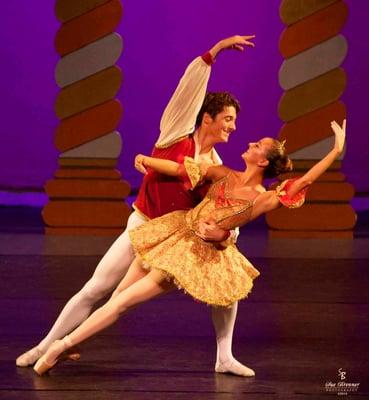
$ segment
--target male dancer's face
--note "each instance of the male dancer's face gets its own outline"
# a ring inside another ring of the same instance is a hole
[[[217,114],[214,119],[213,118],[208,126],[208,130],[210,134],[211,134],[213,138],[215,143],[227,143],[230,135],[236,128],[235,122],[237,117],[236,109],[232,106],[225,106],[223,111]]]

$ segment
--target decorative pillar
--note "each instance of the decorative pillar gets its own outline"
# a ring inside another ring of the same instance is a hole
[[[45,190],[50,198],[42,213],[46,228],[46,234],[61,235],[116,235],[123,231],[131,210],[124,200],[130,192],[130,185],[121,179],[121,173],[115,169],[122,146],[120,133],[116,130],[121,119],[123,111],[122,106],[115,97],[120,89],[122,80],[122,71],[115,65],[122,52],[122,38],[114,32],[122,17],[122,6],[120,0],[57,0],[55,10],[56,16],[62,24],[56,35],[55,46],[58,53],[61,57],[56,67],[55,78],[60,90],[55,103],[55,111],[60,121],[55,134],[55,146],[60,151],[59,160],[59,168],[55,173],[54,178],[46,183]]]
[[[340,124],[346,116],[346,107],[340,99],[346,87],[346,73],[340,66],[347,55],[347,42],[340,32],[347,19],[348,11],[346,4],[340,0],[282,0],[280,7],[280,17],[287,26],[280,36],[279,50],[285,59],[279,71],[279,82],[284,91],[279,103],[279,116],[284,123],[277,137],[281,140],[286,140],[286,148],[294,165],[294,172],[280,177],[281,180],[303,174],[333,147],[334,135],[330,127],[330,121],[335,120]],[[306,204],[303,208],[290,211],[282,208],[267,214],[270,237],[313,237],[318,238],[331,237],[352,238],[356,215],[349,203],[354,194],[354,187],[345,181],[345,176],[340,172],[343,155],[309,188]]]

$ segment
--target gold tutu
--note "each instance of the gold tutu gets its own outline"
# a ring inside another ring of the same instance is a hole
[[[246,297],[252,289],[253,280],[260,274],[253,266],[238,250],[233,243],[224,248],[219,244],[204,241],[195,234],[188,222],[192,211],[176,211],[154,219],[134,229],[129,232],[132,244],[136,253],[143,259],[148,269],[155,268],[165,272],[174,282],[180,288],[197,300],[204,302],[210,305],[227,306]]]
[[[225,247],[218,243],[204,241],[195,234],[199,229],[201,222],[210,218],[222,229],[230,230],[248,223],[256,197],[252,201],[232,196],[233,190],[239,183],[236,171],[228,170],[228,174],[223,178],[212,184],[204,199],[193,209],[186,211],[176,211],[154,219],[129,232],[132,244],[136,253],[146,262],[148,268],[155,268],[165,272],[172,279],[178,287],[188,293],[196,299],[211,305],[228,306],[237,301],[246,297],[252,289],[253,281],[259,274],[257,270],[238,250],[234,243],[227,243]],[[300,207],[304,202],[306,190],[302,190],[292,198],[288,196],[286,191],[292,180],[286,180],[276,188],[276,195],[282,204],[290,208]],[[185,174],[191,187],[195,187],[204,177],[207,170],[186,156],[184,162]]]

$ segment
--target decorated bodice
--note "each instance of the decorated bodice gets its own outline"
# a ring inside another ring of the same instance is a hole
[[[186,221],[188,225],[192,230],[197,231],[201,221],[206,220],[211,220],[224,230],[231,230],[246,224],[250,221],[254,204],[261,192],[258,192],[249,188],[247,199],[238,197],[234,195],[240,187],[240,182],[236,171],[230,170],[226,176],[212,184],[206,195],[198,205],[187,213],[186,217]],[[297,208],[302,206],[304,202],[306,194],[306,189],[303,189],[291,198],[288,194],[288,189],[295,179],[289,179],[284,181],[275,189],[275,193],[281,204],[289,208]],[[200,164],[196,163],[193,159],[186,157],[183,166],[183,178],[187,184],[193,188],[197,186],[203,180],[206,175],[206,167]]]
[[[186,221],[193,230],[197,230],[201,220],[211,219],[215,221],[220,228],[227,230],[234,229],[234,228],[245,224],[250,220],[253,203],[251,200],[237,199],[230,194],[230,179],[228,175],[212,185],[203,200],[193,209],[189,211],[186,217]]]

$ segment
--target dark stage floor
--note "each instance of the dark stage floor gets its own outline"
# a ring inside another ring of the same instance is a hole
[[[369,399],[369,359],[368,350],[369,314],[369,259],[309,259],[251,258],[261,272],[250,298],[240,303],[234,346],[235,355],[256,371],[256,378],[244,378],[215,374],[213,370],[215,347],[209,308],[179,293],[174,293],[146,304],[124,317],[115,325],[82,346],[82,359],[78,362],[60,365],[44,377],[37,377],[30,368],[16,368],[14,361],[17,355],[38,340],[49,326],[66,300],[79,288],[92,272],[99,256],[3,255],[0,259],[1,276],[0,321],[1,330],[0,349],[0,399],[203,399],[320,399],[335,398],[339,395],[325,385],[341,383],[338,373],[339,368],[346,372],[345,383],[359,383],[358,391],[344,398]]]

